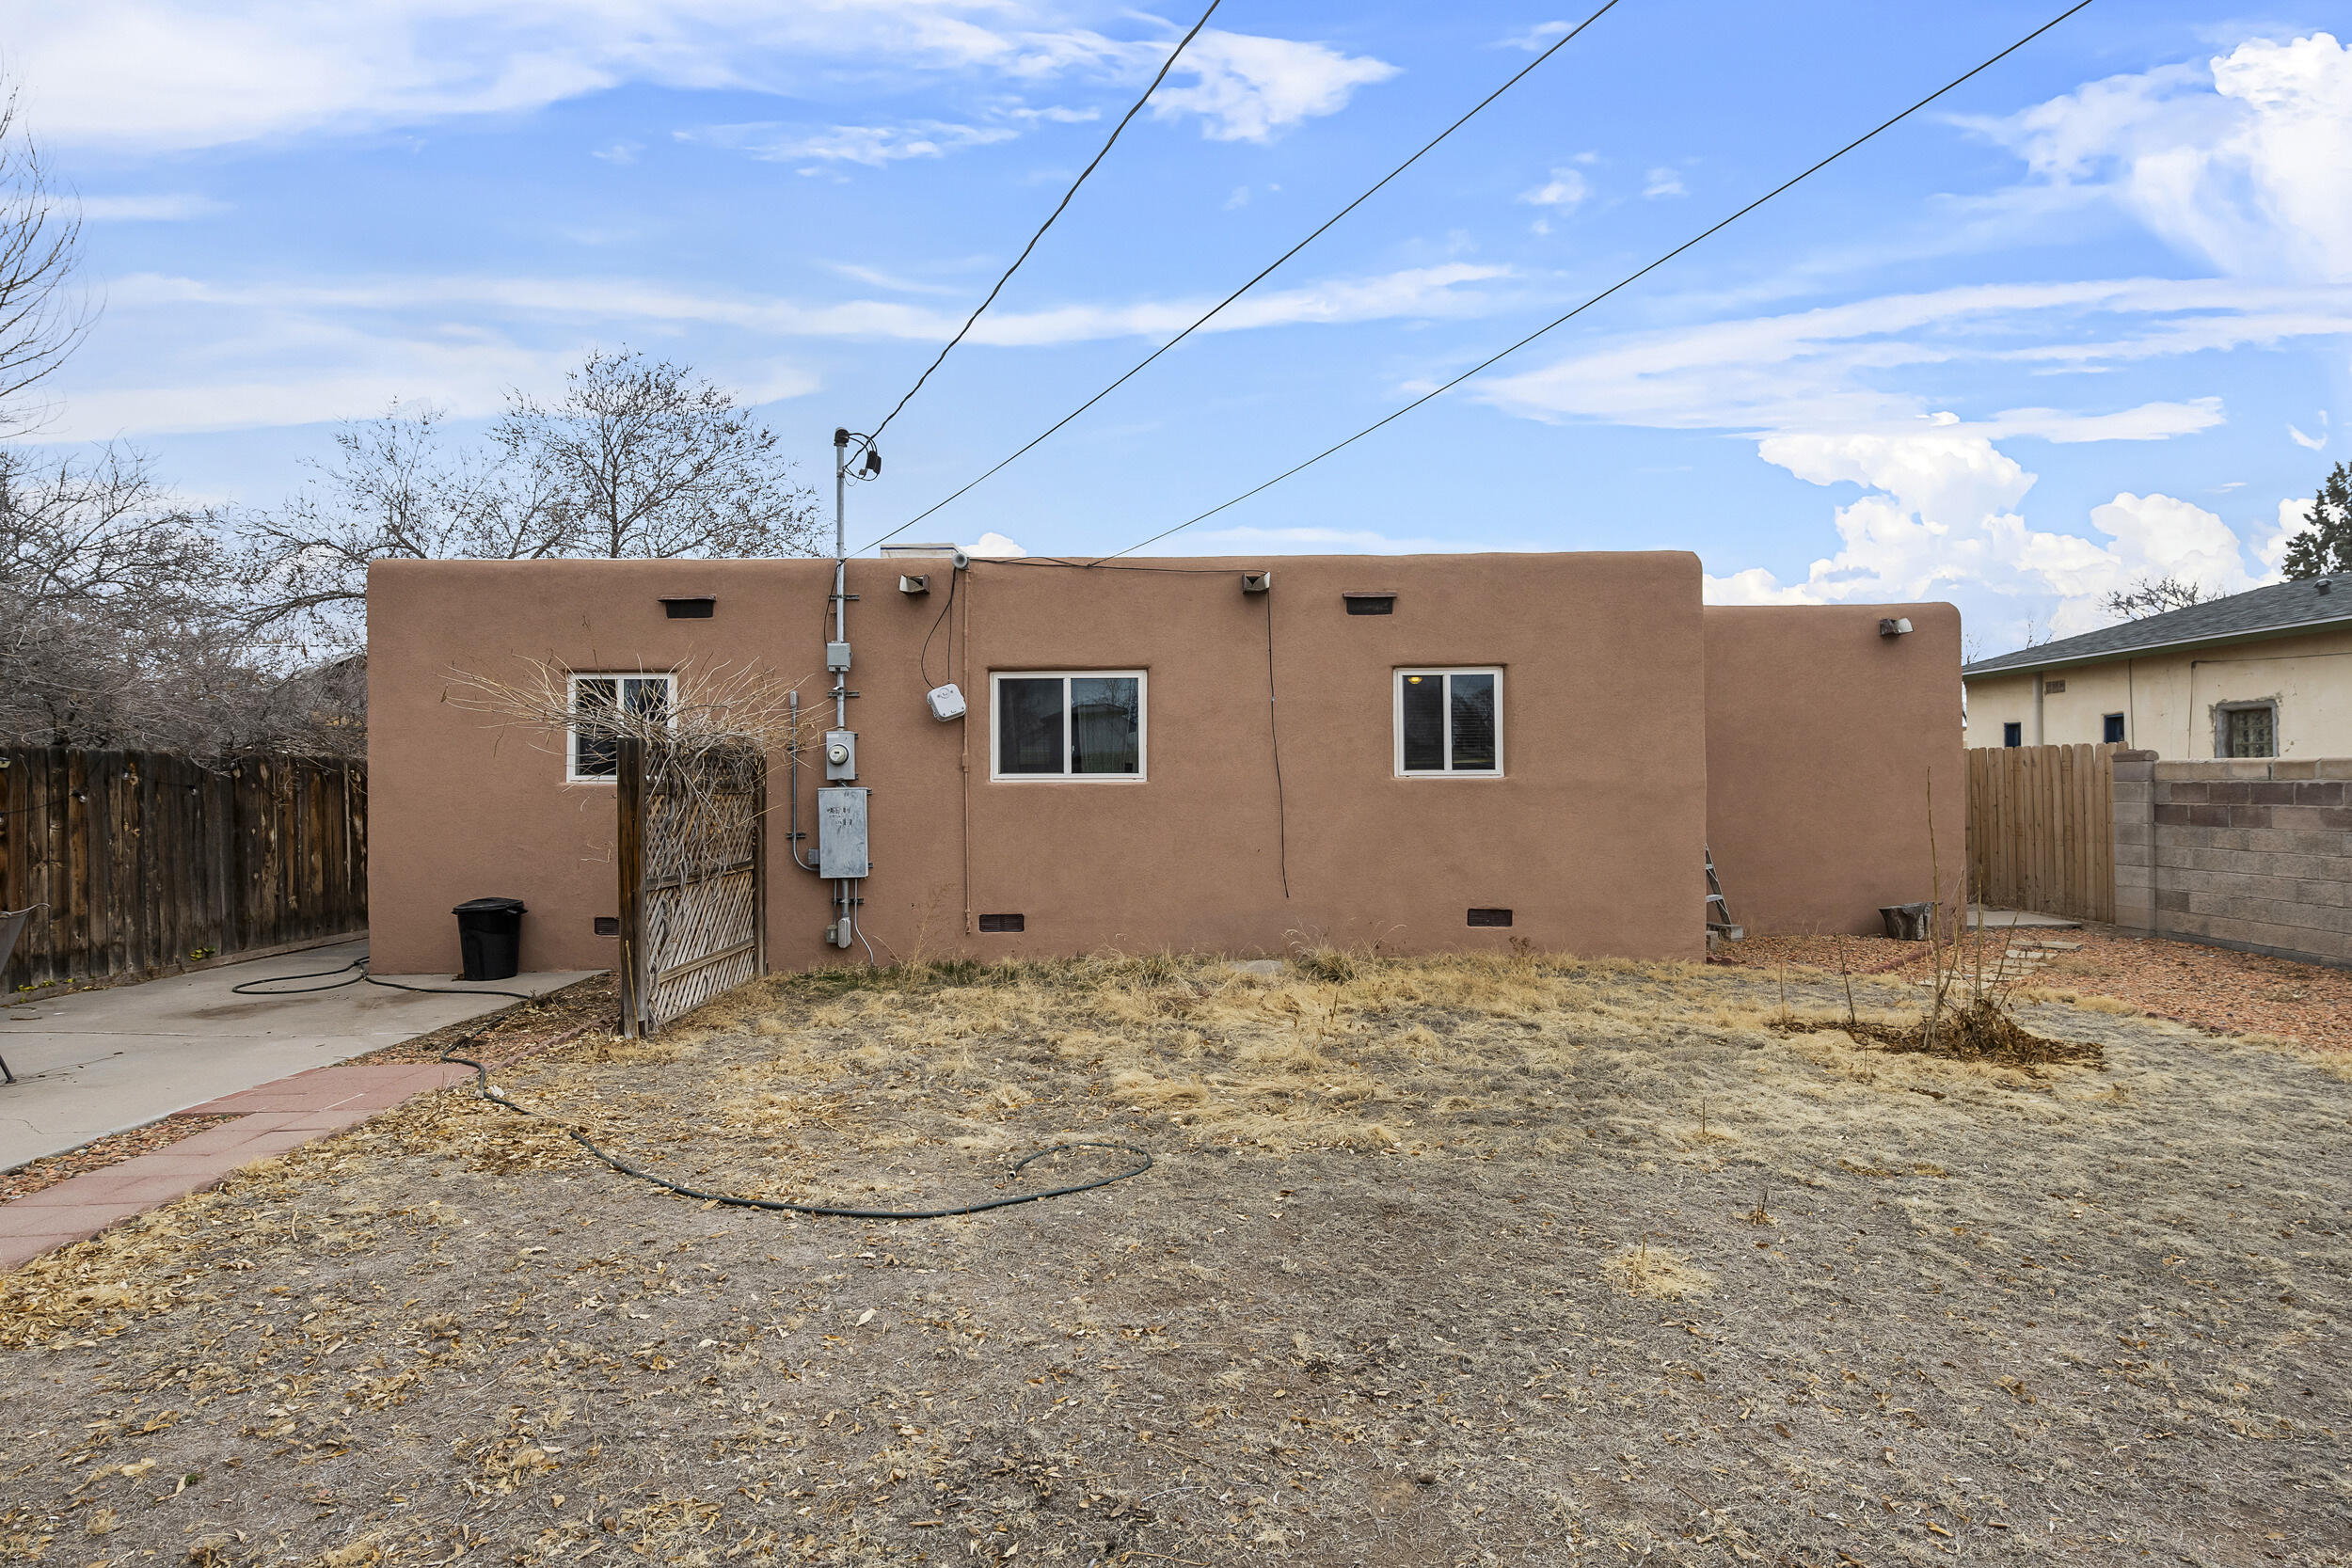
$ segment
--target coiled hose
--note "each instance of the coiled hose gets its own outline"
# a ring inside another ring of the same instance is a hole
[[[1141,1162],[1131,1168],[1087,1182],[1003,1196],[961,1206],[924,1210],[885,1210],[803,1203],[707,1191],[678,1182],[634,1164],[600,1148],[576,1128],[520,1103],[490,1082],[485,1063],[457,1053],[482,1039],[509,1009],[502,1009],[446,1048],[437,1060],[475,1070],[477,1097],[519,1116],[551,1121],[592,1156],[613,1170],[691,1198],[726,1206],[816,1216],[885,1220],[923,1220],[961,1216],[1100,1189],[1140,1175],[1153,1167],[1153,1155],[1138,1146],[1120,1141],[1075,1140],[1038,1149],[1009,1167],[1007,1180],[1015,1179],[1028,1164],[1053,1154],[1087,1148],[1114,1149],[1136,1156]],[[483,988],[420,987],[379,978],[366,972],[364,956],[339,969],[246,982],[230,988],[233,994],[261,997],[312,994],[361,983],[419,993],[511,997],[523,1004],[539,1000],[531,994]],[[274,990],[258,988],[340,975],[328,984]]]

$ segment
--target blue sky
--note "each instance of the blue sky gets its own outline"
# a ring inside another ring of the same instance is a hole
[[[272,505],[342,420],[421,401],[479,422],[511,387],[547,393],[587,348],[628,345],[686,361],[749,393],[818,480],[835,424],[870,429],[928,362],[1198,14],[1039,0],[612,0],[10,4],[7,33],[29,125],[83,198],[97,330],[56,384],[52,440],[131,439],[192,498]],[[2271,575],[2281,528],[2352,436],[2352,31],[2316,4],[2217,19],[2211,8],[2103,0],[1941,103],[1463,388],[1158,551],[1693,548],[1719,601],[1955,599],[1980,652],[2101,624],[2100,594],[2155,572],[2237,590]],[[1615,280],[2053,15],[2061,6],[1627,1],[1202,334],[911,537],[1006,537],[1033,553],[1114,550],[1259,483]],[[1019,445],[1298,238],[1589,10],[1511,5],[1274,7],[1230,0],[976,332],[891,429],[885,478],[854,493],[853,540],[894,527]]]

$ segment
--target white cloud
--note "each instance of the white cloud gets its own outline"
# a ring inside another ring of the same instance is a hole
[[[967,547],[967,555],[982,559],[1015,559],[1027,557],[1029,551],[1004,535],[992,531],[983,532],[974,544]]]
[[[2290,437],[2297,445],[2312,451],[2325,450],[2328,438],[2325,435],[2316,437],[2307,435],[2292,423],[2288,423],[2287,430]]]
[[[2164,239],[2234,276],[2352,280],[2352,52],[2324,31],[2284,42],[2254,39],[2200,67],[2177,66],[2100,81],[2005,119],[1971,122],[2019,153],[2046,187],[2104,195]]]
[[[900,126],[796,126],[776,122],[753,122],[674,133],[677,139],[744,151],[757,160],[771,162],[848,162],[877,167],[906,159],[941,157],[950,150],[1013,140],[1022,133],[1011,127],[921,121]]]
[[[1653,199],[1681,197],[1688,194],[1677,170],[1659,166],[1648,171],[1643,197]]]
[[[1554,168],[1548,183],[1521,194],[1518,199],[1526,203],[1571,210],[1587,198],[1590,193],[1588,182],[1581,171],[1573,168]]]
[[[1171,76],[1191,75],[1192,87],[1164,87],[1152,97],[1153,113],[1163,118],[1192,112],[1205,119],[1204,134],[1209,139],[1262,141],[1305,119],[1340,112],[1359,87],[1385,81],[1398,74],[1398,68],[1367,56],[1350,56],[1323,43],[1203,30],[1180,57]]]
[[[1780,603],[1902,601],[1947,596],[1962,587],[2058,601],[2050,624],[2060,636],[2090,629],[2111,619],[2100,606],[2105,594],[2150,577],[2179,577],[2223,594],[2243,591],[2274,573],[2279,546],[2268,535],[2251,541],[2265,569],[2249,572],[2245,558],[2249,543],[2213,513],[2169,496],[2123,493],[2090,511],[2088,522],[2105,540],[2030,529],[2016,511],[2036,479],[1980,433],[1955,420],[1901,433],[1778,435],[1758,443],[1761,456],[1808,483],[1860,484],[1866,493],[1834,513],[1840,548],[1812,563],[1802,582],[1785,583],[1756,567],[1708,581],[1717,602]]]
[[[789,94],[865,73],[902,89],[927,76],[992,76],[1025,89],[1071,76],[1129,87],[1155,71],[1170,45],[1161,40],[1109,38],[1077,19],[1095,10],[1060,0],[877,0],[781,7],[769,0],[384,0],[334,6],[310,0],[245,0],[235,7],[190,5],[183,0],[81,0],[11,8],[8,66],[27,88],[27,112],[50,143],[180,150],[302,135],[416,127],[456,117],[524,112],[627,84]],[[1258,140],[1290,124],[1343,107],[1355,87],[1395,74],[1394,67],[1312,43],[1204,31],[1174,72],[1176,109],[1202,114],[1213,137]],[[1098,109],[1046,107],[1028,112],[1041,119],[1089,119]]]
[[[394,396],[427,396],[463,417],[495,412],[507,387],[549,388],[583,343],[657,342],[691,327],[726,328],[736,363],[708,366],[761,401],[803,394],[818,385],[806,370],[769,360],[777,344],[803,338],[946,341],[967,312],[921,301],[868,299],[818,305],[785,298],[706,293],[628,279],[432,277],[324,283],[262,282],[234,286],[148,274],[113,280],[107,305],[117,338],[141,341],[139,356],[109,371],[91,359],[77,360],[55,439],[307,423],[373,414]],[[1210,326],[1216,331],[1467,314],[1491,308],[1479,284],[1510,277],[1508,268],[1453,263],[1365,277],[1325,280],[1243,299]],[[1008,348],[1169,334],[1200,315],[1206,297],[1005,312],[984,316],[969,341]],[[835,268],[882,287],[928,293],[932,288],[856,267]]]
[[[231,209],[229,204],[200,194],[180,193],[173,194],[83,196],[76,202],[83,220],[96,223],[118,222],[185,221],[225,214]]]

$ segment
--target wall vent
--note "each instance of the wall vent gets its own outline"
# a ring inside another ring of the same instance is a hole
[[[1394,593],[1375,592],[1343,592],[1343,596],[1347,615],[1386,615],[1393,613]]]
[[[673,619],[713,618],[715,611],[715,596],[665,596],[660,599],[667,617]]]
[[[1473,927],[1510,927],[1513,923],[1513,910],[1502,908],[1472,908],[1468,911],[1468,926]]]
[[[979,930],[983,933],[1018,933],[1025,930],[1025,915],[1020,913],[981,914],[978,918]]]
[[[621,933],[618,916],[600,916],[594,918],[594,933],[599,936],[617,936]]]

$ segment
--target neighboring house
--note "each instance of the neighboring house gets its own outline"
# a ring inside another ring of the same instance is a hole
[[[849,765],[870,796],[871,861],[859,926],[882,957],[1014,957],[1173,950],[1272,953],[1319,942],[1386,952],[1537,950],[1694,959],[1705,952],[1705,857],[1710,847],[1737,920],[1755,931],[1873,931],[1880,907],[1929,895],[1931,782],[1943,869],[1958,866],[1963,840],[1958,612],[1948,605],[1706,608],[1694,555],[1657,553],[1122,561],[1102,570],[1049,561],[852,561],[848,564]],[[378,562],[369,579],[372,955],[387,972],[449,970],[457,957],[453,905],[485,895],[522,898],[526,968],[605,967],[616,961],[614,758],[583,736],[533,745],[443,698],[457,673],[508,678],[523,656],[575,671],[575,703],[662,705],[677,669],[719,661],[807,678],[802,697],[825,723],[830,560]],[[785,757],[771,758],[766,948],[776,969],[849,961],[824,941],[835,888],[793,863]],[[947,680],[961,688],[969,713],[940,722],[925,694]],[[813,827],[823,758],[803,757],[802,825]],[[1270,594],[1244,579],[1271,568]]]
[[[1963,669],[1968,701],[1968,745],[1979,747],[2113,742],[2155,752],[2162,759],[2352,756],[2352,581],[2321,578],[2278,584],[1978,661]]]

